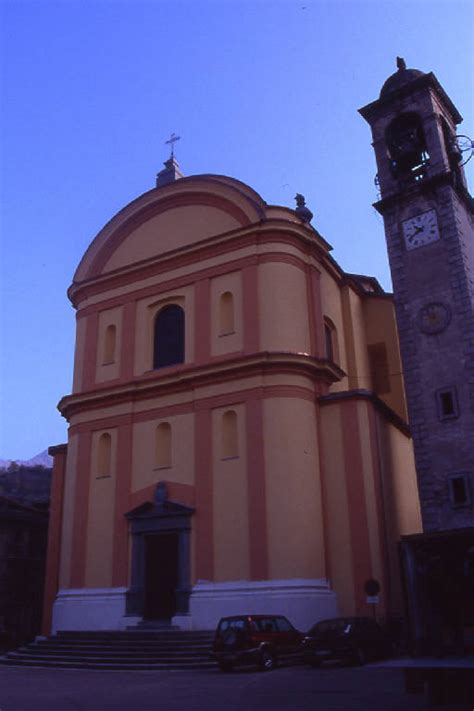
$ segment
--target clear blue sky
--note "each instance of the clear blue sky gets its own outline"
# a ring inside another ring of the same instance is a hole
[[[296,191],[302,192],[315,215],[313,224],[334,247],[333,254],[345,270],[375,275],[387,290],[391,288],[381,219],[370,205],[376,198],[373,182],[375,166],[368,127],[356,110],[377,97],[382,83],[395,69],[395,55],[405,56],[408,66],[435,73],[465,119],[459,132],[474,135],[473,78],[473,4],[468,0],[375,0],[371,2],[304,0],[139,1],[2,0],[2,123],[1,382],[0,458],[26,459],[49,446],[66,440],[66,424],[55,409],[58,399],[71,390],[75,320],[66,292],[82,254],[99,229],[125,204],[154,186],[155,175],[169,154],[164,142],[173,130],[181,136],[176,153],[184,174],[213,173],[231,175],[253,186],[267,202],[292,206]],[[472,191],[474,158],[467,168]]]

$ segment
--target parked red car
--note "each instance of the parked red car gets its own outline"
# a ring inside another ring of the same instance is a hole
[[[212,655],[222,671],[231,671],[235,665],[250,664],[256,664],[259,669],[263,671],[271,670],[280,661],[288,661],[301,657],[301,645],[304,635],[293,627],[286,617],[275,615],[243,615],[222,618],[219,623],[215,635]]]

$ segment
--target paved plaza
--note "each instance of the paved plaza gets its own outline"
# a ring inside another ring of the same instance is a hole
[[[402,675],[400,669],[387,669],[370,666],[358,668],[333,665],[314,670],[303,666],[281,668],[269,673],[240,670],[226,675],[218,671],[180,672],[113,672],[50,670],[34,668],[0,667],[0,711],[218,711],[368,711],[374,709],[384,711],[426,711],[429,707],[422,696],[405,694]]]

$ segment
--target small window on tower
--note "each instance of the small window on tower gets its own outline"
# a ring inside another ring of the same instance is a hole
[[[454,388],[444,388],[437,391],[436,394],[438,414],[440,420],[444,420],[456,418],[459,416],[459,411],[458,407],[456,389]]]
[[[453,507],[469,506],[471,502],[468,478],[466,474],[456,474],[449,477],[449,490],[451,502]]]

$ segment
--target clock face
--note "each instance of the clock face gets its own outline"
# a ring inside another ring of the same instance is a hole
[[[436,211],[432,209],[407,220],[402,223],[405,242],[407,250],[411,250],[438,240],[440,238],[437,219]]]
[[[420,309],[417,316],[418,326],[423,333],[430,335],[438,334],[445,330],[449,324],[451,319],[451,312],[449,306],[439,302],[434,303],[428,303]]]

